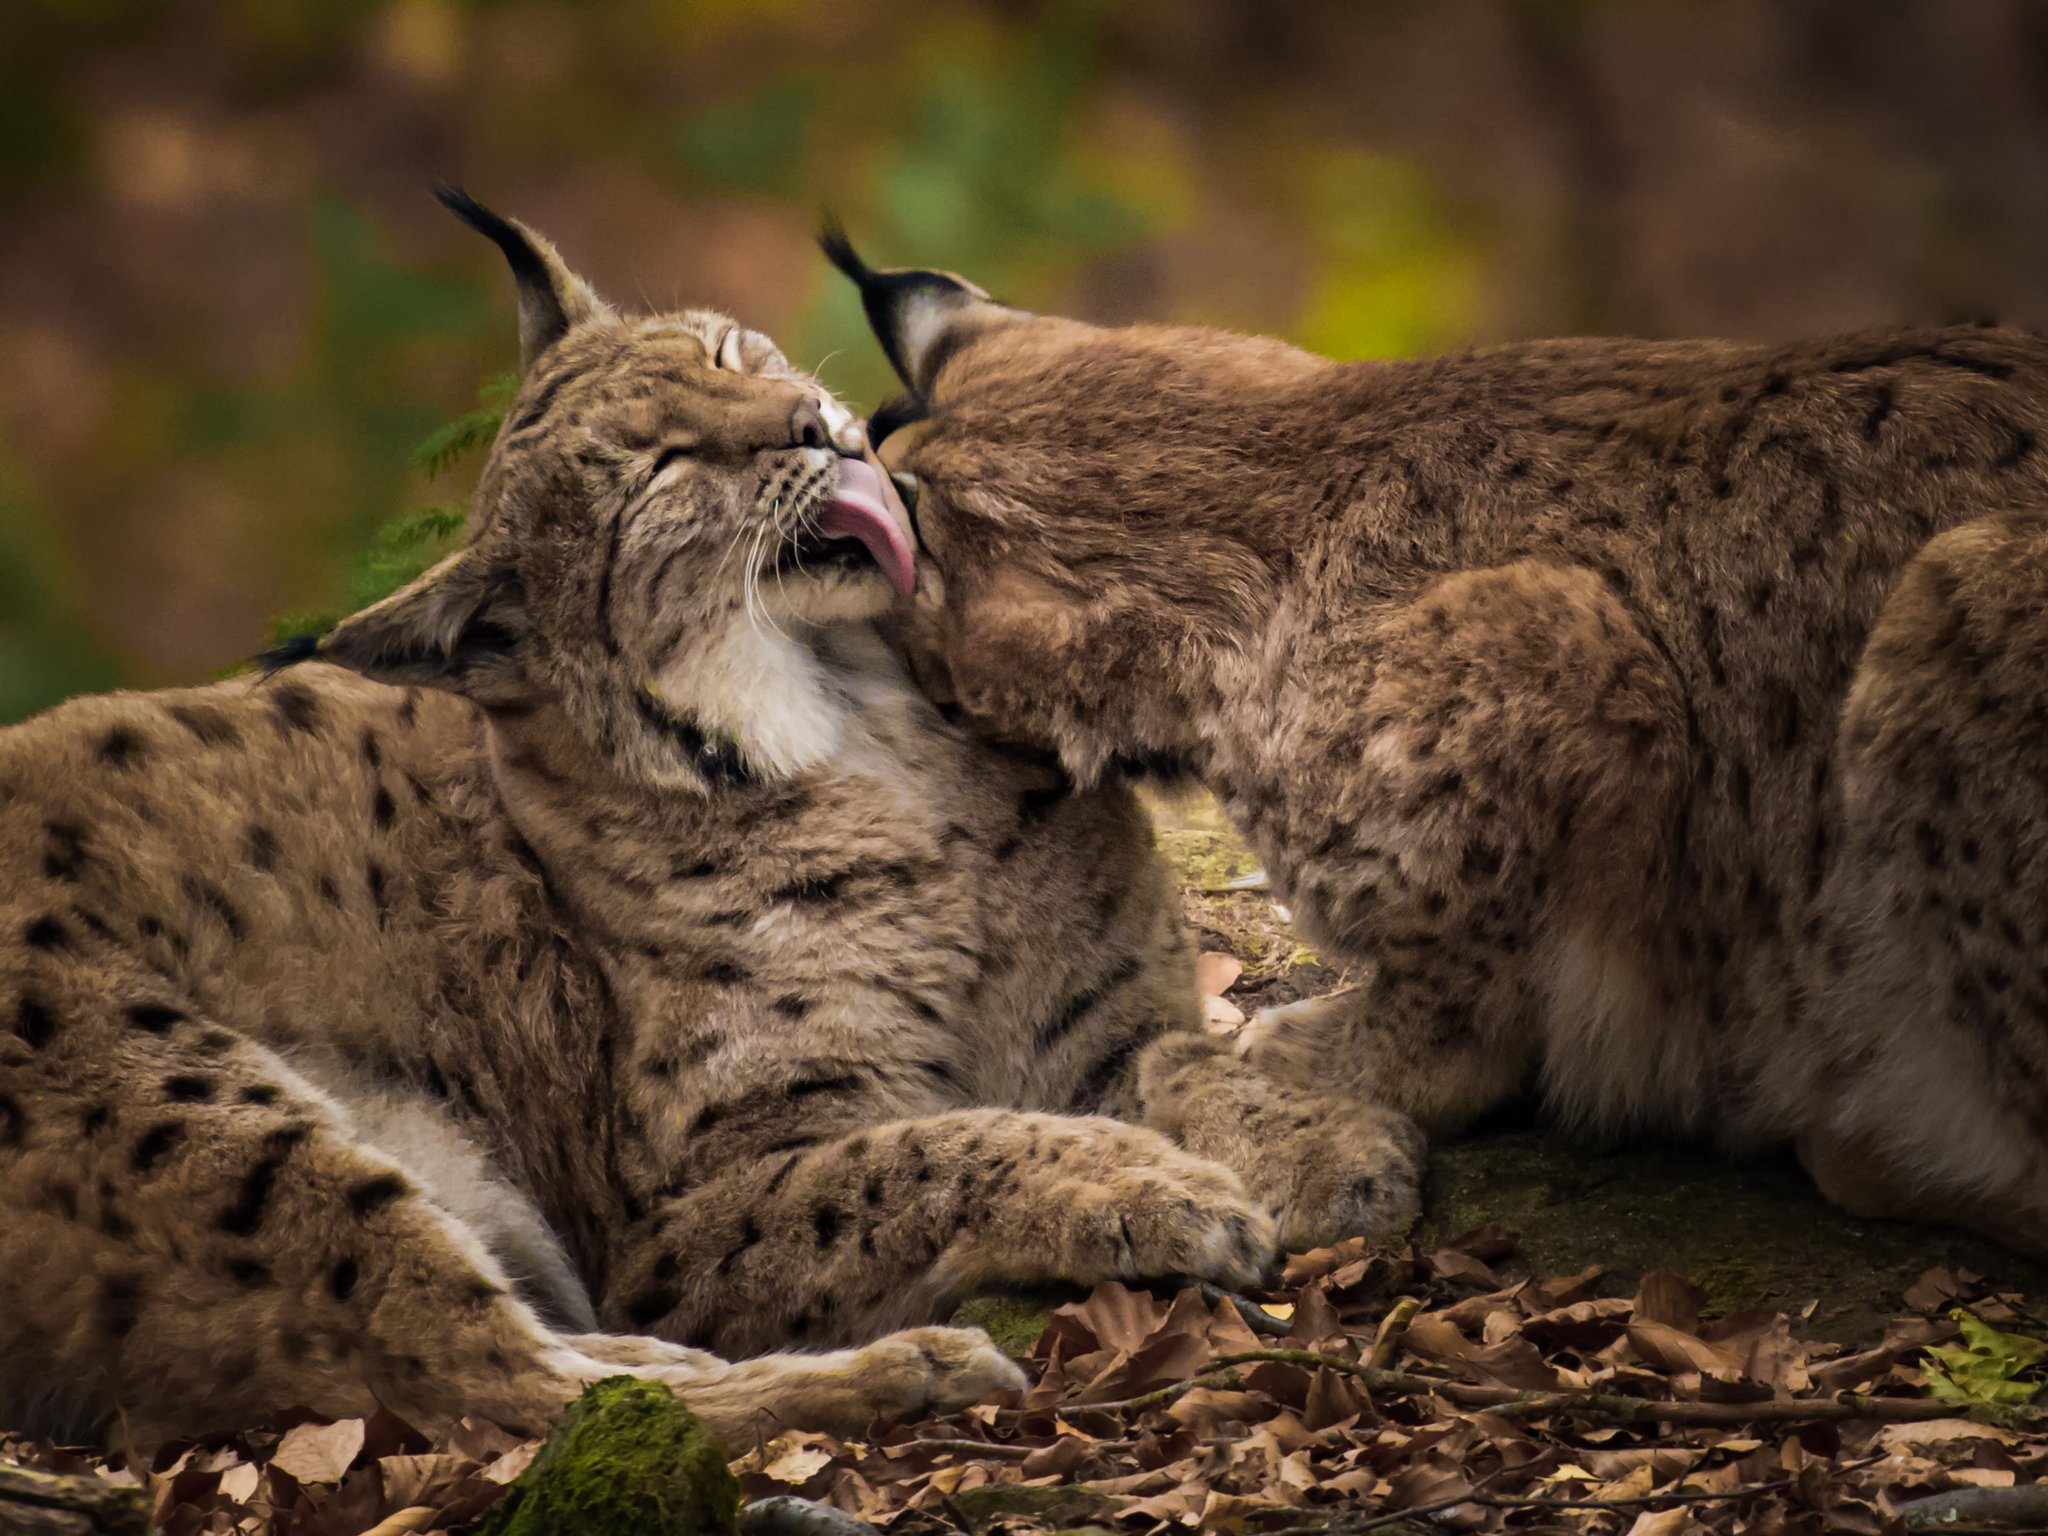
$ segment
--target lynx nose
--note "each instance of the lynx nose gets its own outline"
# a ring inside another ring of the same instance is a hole
[[[807,398],[799,399],[789,420],[791,445],[795,447],[828,449],[834,446],[822,413],[814,400]]]

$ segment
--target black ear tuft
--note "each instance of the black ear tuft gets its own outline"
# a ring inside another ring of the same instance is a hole
[[[462,188],[446,183],[438,183],[434,190],[437,200],[467,226],[484,235],[498,245],[509,263],[522,294],[532,286],[551,292],[553,287],[552,274],[544,258],[525,233],[510,221],[483,206]]]
[[[932,343],[939,334],[960,322],[1007,312],[1006,307],[994,303],[982,289],[953,274],[929,269],[872,269],[854,250],[842,225],[829,213],[820,224],[819,244],[827,259],[858,286],[867,320],[900,378],[915,396],[927,392],[935,366],[951,348],[933,352]]]
[[[576,324],[609,311],[583,281],[568,270],[548,242],[515,221],[490,211],[461,189],[444,183],[435,188],[435,197],[459,219],[497,244],[511,267],[518,290],[522,367],[530,368],[537,357]]]
[[[893,432],[929,418],[929,405],[923,400],[913,396],[899,396],[888,401],[876,409],[868,421],[868,435],[870,444],[877,447]]]
[[[320,635],[292,636],[282,640],[274,647],[251,659],[266,678],[288,667],[316,657],[319,649]]]

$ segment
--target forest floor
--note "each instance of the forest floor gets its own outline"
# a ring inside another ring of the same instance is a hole
[[[1363,1536],[1367,1531],[1576,1532],[1602,1536],[2048,1531],[2048,1408],[2032,1408],[2048,1349],[2048,1268],[1954,1230],[1858,1220],[1825,1203],[1789,1157],[1734,1164],[1694,1148],[1574,1143],[1521,1104],[1433,1152],[1423,1216],[1404,1252],[1368,1254],[1358,1242],[1290,1258],[1280,1286],[1235,1297],[1170,1285],[982,1298],[961,1309],[1023,1359],[1033,1385],[957,1414],[909,1426],[879,1423],[852,1440],[796,1431],[727,1450],[748,1499],[794,1493],[905,1536],[1014,1536],[1085,1529],[1093,1536]],[[113,1486],[139,1486],[158,1526],[172,1535],[327,1536],[461,1530],[492,1505],[540,1447],[471,1419],[434,1443],[388,1415],[333,1423],[300,1411],[253,1431],[109,1452],[0,1436],[0,1500],[11,1468],[80,1474]],[[1182,872],[1186,915],[1202,936],[1213,1028],[1227,1033],[1233,1014],[1329,990],[1346,979],[1297,941],[1268,893],[1241,887],[1254,863],[1206,799],[1153,805],[1162,844]]]

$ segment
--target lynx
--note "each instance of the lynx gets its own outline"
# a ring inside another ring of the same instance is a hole
[[[1953,1219],[2040,1254],[2048,1237],[2048,343],[1993,327],[1879,331],[1777,347],[1577,338],[1407,361],[1333,363],[1270,339],[1155,325],[1108,329],[1016,311],[948,273],[874,270],[829,235],[910,395],[875,418],[886,462],[916,479],[927,581],[915,641],[931,687],[995,730],[1054,747],[1082,783],[1129,761],[1200,776],[1255,843],[1301,927],[1363,977],[1354,989],[1261,1014],[1248,1032],[1248,1059],[1280,1083],[1338,1082],[1446,1132],[1532,1079],[1564,1119],[1585,1127],[1695,1133],[1740,1149],[1792,1143],[1825,1193],[1854,1212]]]
[[[342,1415],[383,1403],[426,1427],[465,1412],[532,1427],[591,1379],[625,1369],[665,1379],[727,1436],[758,1421],[837,1428],[967,1403],[1021,1378],[980,1331],[929,1327],[978,1285],[1188,1273],[1233,1286],[1260,1275],[1279,1240],[1388,1229],[1413,1205],[1416,1143],[1399,1117],[1328,1094],[1274,1087],[1199,1032],[1191,953],[1139,805],[1120,783],[1081,789],[1039,757],[978,746],[916,693],[872,622],[915,578],[909,525],[856,420],[762,337],[708,312],[628,318],[603,305],[539,237],[451,192],[448,205],[503,247],[518,281],[524,381],[483,473],[463,547],[412,585],[251,675],[209,688],[78,700],[0,735],[0,1423],[86,1434],[120,1410],[142,1438],[235,1422],[295,1403]],[[792,1345],[832,1352],[721,1360]]]

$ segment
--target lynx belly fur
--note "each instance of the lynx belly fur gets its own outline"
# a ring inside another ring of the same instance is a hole
[[[1276,342],[1196,329],[1107,329],[1020,313],[946,273],[873,271],[831,238],[912,396],[876,417],[903,424],[884,455],[921,482],[920,533],[930,566],[919,641],[933,685],[1009,735],[1051,744],[1084,782],[1121,756],[1200,775],[1248,833],[1309,936],[1359,967],[1360,986],[1257,1019],[1248,1058],[1282,1082],[1344,1082],[1439,1129],[1455,1126],[1532,1078],[1568,1120],[1603,1129],[1702,1133],[1738,1147],[1793,1143],[1828,1195],[1859,1213],[1937,1216],[2048,1253],[2048,342],[1993,328],[1881,331],[1778,347],[1588,339],[1524,344],[1440,359],[1335,364]]]
[[[965,1403],[1019,1378],[979,1331],[926,1327],[978,1284],[1186,1272],[1238,1284],[1263,1270],[1278,1238],[1386,1230],[1413,1200],[1414,1134],[1390,1113],[1266,1084],[1195,1026],[1191,954],[1137,805],[1120,785],[1081,790],[1045,761],[986,749],[954,729],[909,685],[870,622],[912,578],[910,532],[856,420],[761,338],[711,313],[621,318],[525,230],[449,193],[450,206],[504,247],[519,280],[525,379],[482,478],[465,547],[410,587],[342,624],[297,664],[205,689],[75,700],[0,738],[0,1424],[80,1434],[123,1412],[138,1437],[205,1428],[299,1402],[338,1415],[385,1404],[426,1425],[466,1412],[531,1427],[592,1379],[625,1369],[661,1377],[728,1436],[756,1422],[840,1427]],[[791,1344],[832,1352],[722,1360]]]

